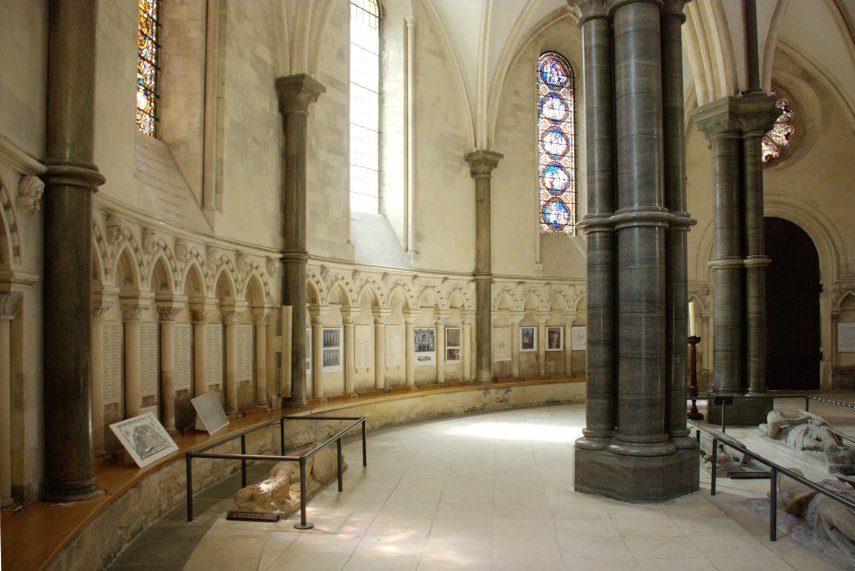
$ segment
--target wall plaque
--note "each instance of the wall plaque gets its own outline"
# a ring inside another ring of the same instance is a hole
[[[207,378],[206,382],[208,387],[223,385],[223,329],[221,324],[208,324],[206,327],[206,358]]]
[[[838,323],[837,332],[837,351],[842,353],[844,352],[848,353],[855,352],[855,322],[843,322]]]
[[[402,345],[403,334],[401,325],[386,325],[386,331],[385,342],[386,366],[397,366],[402,364],[402,360],[403,350]]]
[[[141,322],[139,325],[139,333],[140,347],[139,351],[140,361],[140,396],[144,397],[158,394],[159,363],[158,346],[159,337],[158,332],[159,324],[155,322]]]
[[[102,396],[104,405],[121,403],[123,364],[122,352],[123,344],[123,326],[121,322],[105,321],[102,326],[103,338],[103,360],[102,364],[103,386]]]
[[[436,361],[436,333],[434,328],[414,328],[413,332],[414,350],[414,362],[415,366],[428,366],[435,365]]]
[[[512,357],[511,338],[511,327],[497,327],[492,329],[493,361],[497,362],[504,361],[510,361]]]
[[[355,341],[355,353],[354,357],[356,369],[368,369],[372,367],[374,358],[373,344],[371,338],[371,325],[356,324],[354,333]]]
[[[150,412],[120,422],[111,424],[110,428],[140,468],[144,467],[178,450],[177,445],[154,415]]]
[[[192,325],[188,323],[176,323],[174,326],[174,387],[175,391],[188,390],[191,388],[192,378]]]
[[[587,326],[573,326],[571,329],[571,350],[587,350]]]
[[[253,326],[250,324],[239,324],[237,327],[237,349],[238,353],[237,366],[237,378],[238,382],[252,380],[253,376],[254,355],[253,346]]]

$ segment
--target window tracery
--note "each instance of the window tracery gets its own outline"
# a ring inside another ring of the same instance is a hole
[[[159,0],[139,0],[138,5],[138,46],[136,110],[136,125],[138,130],[150,136],[155,136],[157,124],[158,75],[159,24],[158,19]]]

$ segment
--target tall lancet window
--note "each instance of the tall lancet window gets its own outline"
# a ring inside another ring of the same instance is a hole
[[[350,188],[351,209],[376,213],[379,209],[379,128],[380,54],[380,10],[376,0],[351,0],[350,37]]]
[[[138,130],[150,136],[156,136],[157,118],[158,83],[158,45],[159,27],[158,18],[159,0],[139,0],[138,5],[139,14],[138,31],[137,94],[136,126]]]
[[[564,235],[575,235],[576,215],[575,142],[574,113],[574,79],[573,70],[565,58],[554,52],[545,52],[539,59],[537,70],[538,102],[538,153],[539,175],[539,215],[541,232],[545,234]]]

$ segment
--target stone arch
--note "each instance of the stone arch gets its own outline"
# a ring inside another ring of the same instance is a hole
[[[0,267],[10,267],[12,263],[20,263],[21,259],[21,251],[20,240],[15,212],[9,191],[5,181],[0,176],[0,224],[2,232],[0,232]]]
[[[306,301],[308,305],[320,305],[321,295],[319,289],[316,282],[311,278],[306,281]]]
[[[114,261],[113,275],[115,276],[115,286],[124,291],[130,290],[138,292],[141,288],[141,276],[139,260],[134,254],[133,250],[129,245],[125,245],[119,252]]]
[[[511,311],[516,309],[517,305],[513,295],[506,289],[504,289],[498,293],[496,297],[495,308],[498,311]]]
[[[340,281],[338,281],[331,286],[323,303],[330,305],[338,303],[343,307],[349,307],[352,305],[353,301],[346,285]]]
[[[174,282],[174,276],[164,255],[158,255],[153,264],[149,279],[150,289],[158,296],[170,296],[175,293]]]
[[[181,284],[182,283],[185,295],[190,299],[196,301],[204,300],[206,296],[206,291],[204,273],[199,265],[194,260],[187,265]]]
[[[396,284],[390,291],[387,300],[387,306],[392,307],[396,301],[400,302],[401,308],[404,309],[410,309],[412,306],[404,288],[401,284]]]
[[[418,301],[416,305],[419,307],[428,308],[441,308],[440,300],[440,296],[436,289],[432,286],[425,286],[420,292],[418,296]]]
[[[448,299],[448,305],[450,309],[461,309],[461,310],[466,308],[466,301],[464,293],[462,292],[460,288],[454,288],[449,292]]]
[[[372,283],[364,283],[355,296],[359,305],[362,306],[364,300],[368,301],[368,306],[376,309],[381,306],[381,298]]]
[[[213,281],[214,287],[213,291],[215,295],[220,301],[233,300],[236,298],[236,290],[235,280],[227,268],[223,267],[222,266]]]
[[[102,232],[98,224],[93,220],[92,229],[92,250],[93,280],[97,283],[105,283],[111,274],[111,266],[108,248]]]
[[[265,306],[266,297],[262,281],[258,275],[254,272],[249,275],[243,294],[246,300],[252,308],[260,308]]]

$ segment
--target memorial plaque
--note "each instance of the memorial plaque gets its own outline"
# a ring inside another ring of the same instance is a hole
[[[253,377],[254,354],[253,347],[253,326],[250,324],[241,324],[237,326],[237,349],[238,353],[237,368],[237,381],[251,381]]]
[[[493,360],[497,362],[511,360],[512,356],[511,343],[511,327],[497,327],[492,330],[493,354]]]
[[[140,346],[140,396],[143,397],[158,394],[158,372],[159,368],[158,347],[158,343],[159,337],[158,332],[159,324],[154,322],[143,322],[139,324],[140,334],[139,333]]]
[[[435,365],[436,361],[436,333],[434,328],[414,328],[413,332],[414,354],[414,362],[415,366],[428,366]]]
[[[402,364],[402,340],[403,336],[402,331],[402,326],[398,325],[386,325],[386,332],[385,342],[386,366],[396,366]]]
[[[197,413],[197,419],[195,428],[198,430],[204,430],[212,434],[220,430],[230,423],[215,392],[207,392],[190,400]]]
[[[140,468],[144,467],[178,450],[177,445],[154,415],[150,412],[116,423],[110,424],[111,429]]]
[[[842,353],[844,352],[848,353],[855,352],[855,322],[844,322],[838,323],[837,332],[837,350]]]
[[[176,323],[174,326],[174,387],[175,391],[190,390],[192,381],[192,325],[188,323]]]
[[[206,327],[206,358],[207,378],[206,382],[208,387],[223,385],[223,336],[222,325],[218,324],[208,324]]]
[[[355,325],[355,369],[367,369],[372,367],[374,358],[373,351],[373,345],[371,337],[370,325]]]
[[[578,350],[587,350],[587,326],[573,326],[571,329],[571,350],[575,351]]]
[[[104,405],[117,404],[121,402],[122,396],[121,390],[122,386],[123,361],[122,357],[123,339],[123,328],[122,323],[113,321],[105,321],[102,326],[103,338],[103,360],[102,364],[103,386],[102,396]]]

